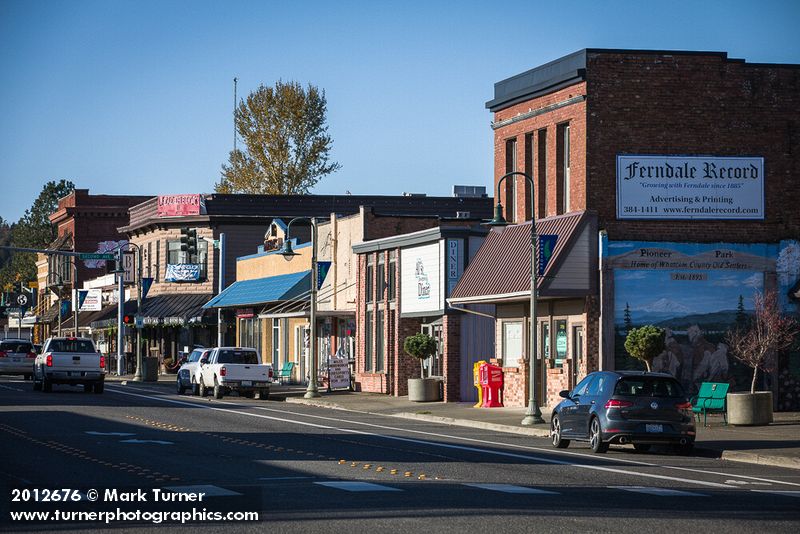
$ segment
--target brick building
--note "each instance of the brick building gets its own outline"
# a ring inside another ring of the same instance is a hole
[[[236,279],[236,260],[253,254],[259,244],[263,244],[274,219],[279,218],[287,223],[294,217],[327,217],[360,213],[363,206],[370,206],[369,216],[375,216],[383,221],[375,228],[365,222],[363,229],[365,240],[374,232],[381,236],[404,226],[396,221],[387,222],[395,217],[437,220],[437,216],[454,217],[460,214],[487,218],[491,210],[491,198],[407,196],[311,195],[212,195],[176,195],[157,197],[130,209],[130,224],[120,229],[142,252],[142,277],[154,279],[142,312],[148,331],[149,349],[163,355],[173,356],[185,346],[216,344],[216,316],[202,308],[217,292],[219,255],[213,244],[223,232],[226,237],[224,286],[229,287]],[[199,254],[190,259],[180,249],[180,232],[183,227],[197,229]],[[292,225],[292,238],[308,241],[310,236],[309,227],[306,223]],[[191,266],[192,279],[177,279],[167,275],[180,269],[190,270],[181,266]],[[225,325],[234,326],[241,318],[235,316],[235,306],[226,310]],[[236,328],[228,328],[224,342],[232,344],[237,342]],[[190,209],[175,208],[179,205],[197,206]]]
[[[798,201],[797,133],[800,120],[800,65],[753,64],[727,57],[726,53],[586,49],[496,83],[494,97],[486,106],[494,115],[495,185],[508,172],[521,171],[532,177],[534,192],[523,177],[507,178],[499,191],[510,221],[540,220],[588,210],[596,216],[601,270],[590,273],[598,290],[582,297],[582,309],[566,318],[567,336],[548,336],[557,326],[548,308],[559,300],[543,294],[538,306],[539,338],[550,344],[537,349],[545,364],[537,375],[548,390],[543,404],[556,402],[558,389],[570,387],[584,372],[596,369],[635,368],[621,346],[628,328],[653,323],[668,329],[668,349],[655,363],[679,377],[691,392],[701,380],[729,380],[736,389],[744,388],[741,365],[727,353],[724,337],[740,302],[744,315],[752,309],[752,291],[777,290],[786,311],[797,312],[796,304],[787,296],[800,275],[797,240],[800,233]],[[777,408],[797,408],[797,392],[789,391],[794,354],[784,357],[780,369],[761,386],[775,390]],[[566,355],[567,365],[584,353],[588,363],[577,373],[556,373],[556,351]],[[531,311],[520,298],[517,318],[527,321]],[[570,334],[572,326],[582,324],[587,328],[581,338]],[[464,292],[465,301],[482,296],[478,293]],[[505,350],[498,333],[498,357]],[[525,363],[529,347],[523,346]]]
[[[91,195],[88,189],[77,189],[59,200],[57,210],[48,218],[57,231],[57,238],[48,248],[76,252],[104,252],[115,249],[126,237],[118,231],[119,227],[127,225],[129,221],[129,208],[148,200],[151,196],[125,195]],[[63,300],[69,300],[73,288],[80,288],[83,282],[106,274],[106,263],[102,261],[76,261],[71,257],[52,255],[39,255],[38,265],[42,324],[37,333],[39,339],[43,339],[51,330],[55,332],[58,310],[54,305],[57,299],[50,290],[61,283]],[[73,328],[73,320],[69,306],[65,306],[62,314],[63,328]]]
[[[474,362],[485,358],[494,351],[492,329],[485,320],[453,310],[446,301],[486,235],[487,230],[477,225],[481,220],[439,220],[431,228],[370,240],[353,246],[358,262],[355,381],[358,390],[402,396],[408,394],[408,379],[424,377],[441,381],[443,401],[475,400],[472,384],[472,367]],[[402,350],[405,338],[421,332],[431,335],[437,342],[437,352],[422,363]]]

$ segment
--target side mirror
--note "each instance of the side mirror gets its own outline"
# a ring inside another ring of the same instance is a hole
[[[563,390],[559,392],[560,397],[567,399],[571,398],[570,397],[570,391],[568,390]]]

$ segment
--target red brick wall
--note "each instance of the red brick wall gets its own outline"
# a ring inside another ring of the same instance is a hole
[[[461,365],[460,352],[461,330],[461,316],[456,314],[445,315],[443,319],[443,341],[444,398],[444,402],[456,402],[460,400],[460,371]]]
[[[503,368],[504,378],[503,402],[505,407],[523,407],[527,406],[528,398],[528,367],[527,360],[519,361],[519,367],[510,368],[506,367]]]
[[[606,228],[610,239],[712,242],[772,242],[800,235],[800,212],[797,208],[797,196],[786,191],[796,191],[800,183],[800,169],[797,164],[798,130],[800,123],[800,68],[789,66],[754,65],[716,55],[682,54],[590,53],[587,60],[588,127],[588,206],[598,211],[600,228]],[[651,154],[761,156],[765,157],[765,221],[616,221],[616,154]]]
[[[532,177],[536,185],[535,191],[536,218],[558,214],[557,198],[558,180],[556,151],[557,147],[557,125],[569,122],[570,128],[571,155],[570,162],[570,211],[586,209],[586,168],[585,164],[586,144],[586,100],[497,128],[494,132],[494,145],[495,191],[499,180],[506,172],[506,140],[516,137],[517,171],[525,171],[525,134],[533,133],[533,156]],[[586,94],[586,83],[580,83],[541,97],[511,106],[496,113],[494,119],[495,124],[529,112],[543,109]],[[546,214],[538,211],[540,188],[538,130],[547,129],[546,153],[546,191],[547,205]],[[523,177],[517,177],[517,206],[516,221],[530,219],[530,192]],[[501,189],[500,196],[506,209],[506,187],[511,178],[507,178]],[[506,218],[511,220],[510,214],[506,211]]]

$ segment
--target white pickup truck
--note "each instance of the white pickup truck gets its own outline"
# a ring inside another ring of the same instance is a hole
[[[210,350],[212,351],[200,359],[199,395],[203,398],[213,387],[213,397],[220,400],[227,392],[236,391],[239,395],[253,398],[257,391],[260,399],[267,399],[273,379],[273,369],[271,364],[261,364],[257,351],[251,348],[231,347],[221,347]]]
[[[43,346],[42,352],[35,358],[33,372],[33,389],[48,392],[52,391],[52,384],[84,385],[84,392],[103,393],[106,370],[105,357],[97,351],[92,339],[72,337],[53,337],[46,340]]]

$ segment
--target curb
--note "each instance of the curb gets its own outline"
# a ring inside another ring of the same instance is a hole
[[[549,428],[529,427],[521,427],[446,417],[404,412],[394,413],[386,413],[366,411],[358,411],[362,413],[380,416],[427,421],[454,426],[465,427],[537,437],[550,437]],[[744,463],[794,469],[800,469],[800,458],[792,458],[739,451],[733,451],[705,448],[701,445],[695,450],[707,452],[719,459]],[[284,400],[288,403],[312,405],[316,407],[347,411],[354,411],[331,402],[317,401],[308,399],[288,397]]]
[[[463,419],[458,419],[446,417],[406,412],[390,413],[363,411],[358,412],[372,415],[405,419],[411,419],[444,424],[454,426],[473,428],[537,437],[550,437],[549,428],[545,427],[521,427]],[[289,403],[310,405],[316,407],[340,410],[345,411],[353,411],[334,403],[314,401],[315,400],[286,397],[285,402]]]
[[[800,458],[793,458],[738,451],[722,451],[720,458],[723,460],[760,465],[796,469],[800,470]]]

